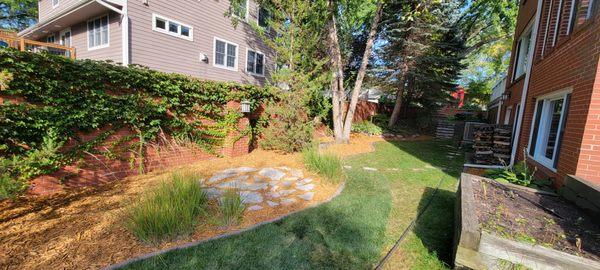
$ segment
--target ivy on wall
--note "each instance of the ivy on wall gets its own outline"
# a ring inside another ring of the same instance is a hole
[[[109,125],[130,127],[141,135],[140,141],[149,142],[155,140],[160,131],[172,136],[185,138],[206,149],[222,144],[226,136],[235,126],[241,114],[237,112],[226,111],[225,106],[228,101],[250,100],[252,109],[272,97],[270,89],[249,85],[199,80],[185,75],[162,73],[139,66],[122,67],[112,63],[87,60],[74,60],[48,54],[25,53],[10,49],[0,49],[0,96],[17,97],[24,102],[5,102],[0,105],[0,156],[4,161],[29,155],[34,151],[42,149],[51,130],[56,144],[62,144],[70,138],[77,139],[76,133],[89,131]],[[9,174],[18,178],[25,177],[17,170],[6,169],[0,169],[0,174]],[[205,124],[202,120],[210,120],[211,124]],[[253,131],[239,131],[251,135]],[[95,145],[85,145],[89,149]]]

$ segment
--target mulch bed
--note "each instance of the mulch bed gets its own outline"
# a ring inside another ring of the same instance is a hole
[[[593,219],[577,207],[558,196],[540,194],[509,188],[496,182],[483,180],[480,185],[475,185],[475,198],[479,203],[477,214],[484,231],[492,233],[516,241],[539,245],[589,259],[600,260],[600,228]]]

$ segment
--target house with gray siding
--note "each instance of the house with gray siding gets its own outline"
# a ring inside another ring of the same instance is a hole
[[[19,36],[29,39],[60,44],[75,48],[77,59],[109,60],[122,65],[137,64],[164,72],[185,74],[204,79],[263,85],[274,65],[274,55],[254,30],[252,25],[264,26],[266,14],[255,2],[249,0],[233,15],[240,19],[238,24],[233,24],[231,18],[224,16],[229,8],[229,1],[201,0],[180,0],[176,1],[158,0],[39,0],[39,18],[38,23],[20,32]]]

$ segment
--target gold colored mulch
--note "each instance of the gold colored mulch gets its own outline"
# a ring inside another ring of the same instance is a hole
[[[11,203],[6,202],[0,203],[0,269],[97,269],[151,252],[249,227],[257,223],[267,221],[327,200],[338,190],[339,185],[328,183],[305,169],[299,154],[285,155],[257,150],[244,157],[209,160],[163,172],[129,178],[122,181],[95,188],[89,188],[76,193],[62,194],[47,198],[30,199]],[[267,207],[257,211],[246,211],[242,223],[238,226],[225,228],[220,225],[218,216],[206,218],[198,225],[195,233],[187,238],[154,246],[144,244],[138,241],[123,225],[124,210],[148,188],[153,186],[170,176],[173,171],[182,170],[191,171],[208,178],[216,171],[244,166],[255,168],[285,166],[303,170],[304,176],[313,178],[314,190],[314,198],[310,202],[299,200],[295,204],[273,208]]]
[[[338,190],[339,186],[325,181],[305,169],[300,154],[285,155],[267,151],[257,150],[243,157],[217,159],[199,162],[191,165],[129,178],[116,182],[93,188],[86,188],[79,191],[59,194],[50,197],[21,199],[15,202],[0,202],[0,269],[97,269],[148,253],[250,227],[257,223],[271,220],[329,199]],[[127,206],[140,197],[147,188],[151,188],[170,176],[174,171],[183,170],[190,171],[208,178],[218,171],[241,166],[260,168],[285,166],[302,170],[305,177],[311,177],[315,186],[313,200],[309,202],[299,200],[296,204],[274,208],[266,207],[262,210],[245,212],[242,223],[236,227],[223,228],[217,223],[218,216],[209,217],[197,226],[197,230],[190,237],[154,246],[141,243],[123,226],[124,212]],[[373,143],[390,139],[353,134],[350,144],[330,145],[325,151],[344,157],[373,151]],[[431,137],[423,136],[406,140],[426,140]],[[319,138],[323,142],[334,140],[330,138]]]

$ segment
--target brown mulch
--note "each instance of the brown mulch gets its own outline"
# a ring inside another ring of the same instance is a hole
[[[484,230],[500,236],[521,242],[539,245],[578,256],[600,261],[600,226],[593,221],[591,217],[577,207],[558,196],[538,194],[530,192],[508,188],[496,182],[484,180],[475,186],[475,198],[479,203],[477,213]]]
[[[211,160],[169,170],[131,178],[94,188],[86,188],[76,192],[64,193],[49,197],[25,198],[12,202],[0,202],[0,269],[96,269],[147,253],[197,240],[204,239],[244,228],[294,212],[328,199],[337,191],[339,185],[329,183],[304,169],[300,155],[286,155],[258,150],[244,157]],[[209,217],[198,225],[195,233],[187,238],[154,246],[141,243],[123,226],[124,210],[145,191],[168,177],[176,170],[186,170],[207,177],[218,171],[238,166],[265,167],[287,166],[304,170],[305,176],[315,179],[312,183],[316,185],[314,199],[310,202],[301,202],[285,207],[272,208],[268,207],[258,211],[246,211],[242,223],[234,227],[224,228],[218,221],[218,216]]]

